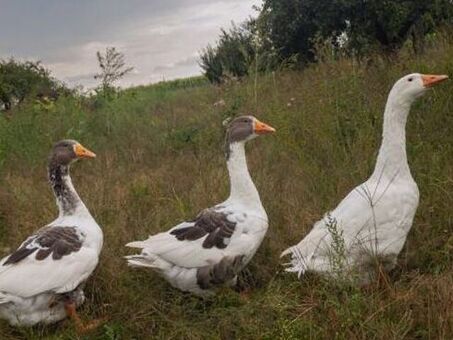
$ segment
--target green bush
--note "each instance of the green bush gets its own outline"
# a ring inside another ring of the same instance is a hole
[[[12,58],[8,60],[0,60],[0,109],[9,110],[14,106],[21,103],[27,98],[35,96],[39,98],[48,97],[55,99],[58,97],[59,92],[68,92],[60,82],[50,76],[50,72],[46,69],[38,62],[27,61],[21,62]]]

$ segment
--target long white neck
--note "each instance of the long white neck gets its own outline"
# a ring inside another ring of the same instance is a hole
[[[73,185],[69,172],[69,166],[57,165],[49,165],[49,179],[56,198],[56,202],[59,209],[59,217],[68,216],[79,214],[89,214],[88,210],[80,198]]]
[[[406,131],[405,133],[407,119],[411,105],[411,102],[405,101],[399,98],[398,94],[392,91],[389,96],[386,106],[384,116],[383,132],[382,143],[379,152],[373,176],[395,176],[396,172],[403,174],[410,173],[409,166],[407,161],[406,146]]]
[[[229,152],[227,164],[230,180],[230,195],[228,200],[235,201],[239,201],[245,205],[262,207],[258,192],[249,173],[245,153],[245,142],[236,142],[229,145]]]

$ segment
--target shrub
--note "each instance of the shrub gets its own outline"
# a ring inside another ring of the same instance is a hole
[[[56,99],[60,91],[64,90],[64,86],[52,77],[47,69],[42,66],[40,62],[27,61],[21,62],[12,58],[8,60],[0,60],[0,109],[9,110],[14,106],[23,102],[26,98],[34,95],[39,98],[48,97]]]

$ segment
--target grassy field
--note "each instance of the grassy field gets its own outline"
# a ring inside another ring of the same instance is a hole
[[[105,232],[105,244],[99,266],[87,285],[87,301],[80,311],[84,320],[107,315],[109,322],[84,338],[92,339],[444,339],[453,336],[453,120],[452,81],[444,83],[417,102],[410,115],[407,130],[409,163],[421,192],[421,202],[406,246],[399,258],[399,265],[386,282],[382,280],[365,289],[347,287],[313,276],[299,282],[296,276],[283,273],[279,257],[282,250],[300,240],[326,211],[333,208],[346,193],[367,178],[372,171],[380,142],[383,109],[389,89],[395,80],[409,72],[453,74],[453,43],[440,38],[422,57],[405,56],[398,62],[389,63],[378,59],[360,65],[349,60],[325,61],[302,72],[281,72],[222,87],[214,87],[200,80],[131,89],[112,101],[60,98],[52,108],[30,103],[0,119],[0,256],[4,256],[33,231],[51,221],[56,215],[55,201],[46,180],[46,158],[52,144],[61,138],[74,138],[97,153],[98,159],[80,162],[73,167],[72,174],[77,190]],[[248,298],[230,290],[223,290],[214,299],[202,300],[175,290],[152,272],[128,269],[122,256],[131,252],[123,244],[168,228],[228,196],[227,175],[223,153],[223,119],[240,113],[251,113],[278,129],[276,134],[259,138],[248,145],[249,166],[270,220],[269,232],[256,256],[241,276],[242,285],[251,289]],[[71,323],[66,321],[50,327],[13,328],[0,320],[0,339],[78,339]],[[213,105],[221,99],[225,100],[225,106]]]

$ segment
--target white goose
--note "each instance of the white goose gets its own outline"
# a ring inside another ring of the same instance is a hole
[[[268,219],[257,190],[249,174],[246,161],[245,150],[245,143],[261,134],[274,132],[274,129],[251,116],[242,116],[233,120],[228,128],[226,142],[226,153],[231,189],[229,199],[213,207],[201,211],[195,219],[179,224],[168,231],[151,236],[147,240],[129,243],[127,247],[142,248],[141,254],[126,257],[130,266],[152,268],[160,274],[174,287],[201,296],[214,294],[213,288],[223,284],[234,285],[238,273],[252,258],[263,240],[268,227]]]
[[[103,233],[74,189],[69,172],[70,164],[81,158],[94,158],[95,154],[74,140],[63,140],[54,145],[49,159],[48,170],[49,180],[55,195],[59,211],[58,218],[29,237],[11,254],[0,261],[0,317],[6,319],[11,325],[31,326],[37,323],[54,323],[68,316],[74,320],[79,331],[87,330],[96,323],[87,326],[83,325],[76,312],[76,308],[84,302],[83,284],[92,273],[96,267],[103,242]]]
[[[412,224],[419,200],[418,188],[411,175],[407,159],[405,129],[407,119],[412,103],[430,87],[448,78],[447,76],[411,74],[398,80],[390,91],[384,114],[383,137],[374,172],[368,180],[351,191],[336,208],[315,224],[313,228],[301,242],[283,252],[282,256],[291,255],[291,261],[287,265],[286,271],[298,273],[299,277],[307,271],[311,271],[338,276],[344,268],[347,275],[352,268],[362,283],[367,283],[374,274],[371,261],[377,256],[383,260],[384,270],[390,270],[395,266],[397,257],[403,246]]]

